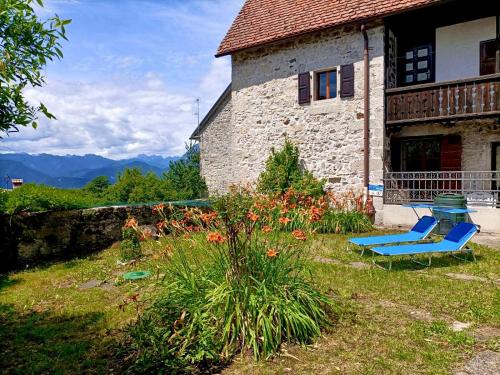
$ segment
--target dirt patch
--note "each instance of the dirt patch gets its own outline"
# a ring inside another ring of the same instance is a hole
[[[450,329],[451,328],[454,332],[459,332],[467,329],[471,327],[472,325],[472,323],[465,323],[457,321],[454,321],[451,325]]]
[[[90,280],[84,283],[79,286],[80,289],[85,290],[100,286],[102,283],[102,281],[93,279],[95,280]]]
[[[476,341],[481,342],[486,342],[491,340],[500,339],[500,329],[495,327],[484,326],[476,329],[473,334]]]
[[[352,262],[348,264],[350,265],[350,266],[357,269],[365,269],[370,268],[372,267],[368,264],[363,262]]]
[[[104,290],[109,292],[113,291],[117,289],[114,284],[107,281],[104,281],[100,286],[100,288]]]
[[[314,260],[320,263],[329,264],[341,264],[341,262],[337,260],[329,258],[320,257],[318,256],[319,257],[314,257]]]
[[[456,273],[446,273],[445,275],[450,278],[456,279],[457,280],[470,281],[489,282],[491,281],[499,285],[500,285],[500,280],[493,280],[486,278],[468,274]]]
[[[474,357],[467,363],[463,369],[454,372],[454,375],[485,375],[500,374],[500,354],[489,350],[481,352]]]
[[[104,281],[100,280],[96,280],[94,279],[86,282],[80,285],[79,288],[81,290],[86,290],[98,287],[106,291],[110,292],[116,290],[116,288],[113,283],[105,280]]]

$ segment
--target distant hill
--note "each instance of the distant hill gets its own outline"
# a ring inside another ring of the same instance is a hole
[[[35,155],[24,153],[0,154],[0,187],[4,188],[9,187],[8,178],[23,178],[25,182],[40,183],[62,188],[80,188],[97,176],[107,176],[113,184],[116,180],[116,176],[126,168],[139,168],[143,173],[152,172],[160,176],[164,172],[168,170],[169,163],[180,159],[182,157],[164,157],[156,155],[140,155],[131,159],[114,160],[91,154],[82,156],[69,155],[63,156],[44,154]]]

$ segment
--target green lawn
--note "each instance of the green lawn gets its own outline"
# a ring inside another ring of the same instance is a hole
[[[449,256],[435,256],[431,268],[425,269],[406,260],[396,260],[390,272],[370,267],[371,256],[346,251],[346,235],[317,235],[311,247],[311,261],[314,279],[320,288],[330,293],[340,304],[343,312],[334,326],[319,340],[309,347],[290,346],[283,349],[282,355],[272,360],[256,363],[246,355],[237,357],[232,366],[224,370],[224,374],[313,373],[365,374],[410,373],[444,374],[459,366],[483,349],[500,350],[497,333],[500,329],[500,298],[499,287],[500,251],[475,244],[477,263],[461,262]],[[90,257],[14,273],[0,278],[0,366],[3,372],[20,374],[41,373],[70,374],[124,372],[119,344],[123,334],[122,329],[136,318],[136,304],[121,306],[128,297],[138,294],[140,306],[146,306],[160,290],[166,256],[165,244],[150,243],[145,258],[133,265],[118,266],[118,249],[112,248]],[[121,281],[120,274],[130,270],[151,270],[154,276],[146,280],[133,283]],[[463,331],[455,332],[449,327],[456,321],[472,324]],[[458,280],[446,274],[475,275],[479,280]]]

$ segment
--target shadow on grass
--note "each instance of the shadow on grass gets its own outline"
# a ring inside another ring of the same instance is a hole
[[[7,275],[0,275],[0,291],[2,291],[4,289],[17,284],[21,282],[20,281],[19,279],[12,279]]]
[[[22,314],[11,305],[0,303],[0,366],[2,374],[82,374],[107,373],[113,360],[113,354],[112,347],[117,344],[112,337],[101,337],[96,325],[103,319],[104,313],[92,313],[69,315],[57,315],[50,311],[37,313],[33,312]]]
[[[415,262],[409,257],[394,257],[392,260],[392,267],[391,271],[417,271],[430,268],[445,268],[463,265],[469,265],[477,262],[481,262],[483,256],[479,255],[475,255],[476,260],[474,262],[472,256],[460,254],[460,256],[465,258],[467,260],[460,260],[448,254],[434,254],[431,259],[431,265],[427,266],[429,258],[425,256],[419,256],[414,258]],[[385,256],[376,256],[375,259],[378,264],[384,267],[389,267],[389,257]],[[365,252],[365,255],[361,258],[364,260],[369,260],[371,265],[372,255]],[[423,264],[416,263],[415,261],[422,263]]]

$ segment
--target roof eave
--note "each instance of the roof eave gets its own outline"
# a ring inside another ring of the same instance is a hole
[[[230,83],[223,92],[200,123],[191,135],[189,139],[192,140],[199,141],[200,137],[201,137],[201,133],[206,127],[207,126],[210,119],[220,105],[230,93],[231,91],[231,83]]]

